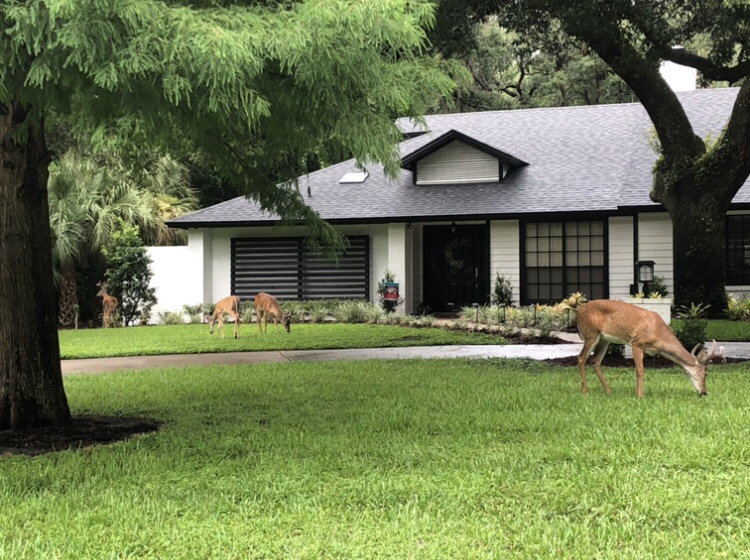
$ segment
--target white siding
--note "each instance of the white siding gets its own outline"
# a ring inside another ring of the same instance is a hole
[[[459,141],[454,141],[417,162],[417,185],[425,185],[488,182],[496,182],[500,180],[500,165],[498,159]]]
[[[520,270],[521,266],[520,245],[520,229],[518,220],[506,220],[504,221],[491,221],[490,226],[490,293],[494,293],[495,278],[497,273],[510,280],[513,293],[514,302],[517,306],[520,301]]]
[[[407,287],[409,282],[407,262],[407,233],[406,224],[400,223],[388,224],[388,269],[395,275],[395,282],[399,282],[400,295],[404,300],[402,305],[396,308],[398,311],[403,313],[405,309],[411,309],[411,302],[408,298],[408,292]]]
[[[611,217],[608,224],[609,230],[609,299],[621,299],[630,297],[630,285],[634,279],[634,262],[633,217]]]
[[[639,260],[651,260],[655,262],[654,274],[663,278],[671,295],[674,291],[672,227],[671,219],[667,213],[643,213],[638,215],[639,224],[638,228],[639,242]]]

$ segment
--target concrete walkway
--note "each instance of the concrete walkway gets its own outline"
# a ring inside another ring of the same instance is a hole
[[[311,362],[345,360],[439,358],[518,358],[545,359],[575,356],[580,353],[582,346],[576,333],[554,333],[557,337],[568,342],[555,345],[482,345],[430,346],[395,348],[354,349],[245,352],[190,354],[66,360],[61,361],[63,375],[100,373],[117,371],[172,367],[245,364],[279,362]],[[750,359],[750,343],[719,343],[725,348],[726,357]],[[630,350],[627,346],[625,356],[631,356]]]

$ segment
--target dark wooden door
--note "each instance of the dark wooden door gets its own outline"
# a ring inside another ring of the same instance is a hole
[[[474,303],[485,304],[488,297],[488,277],[487,232],[485,226],[424,226],[424,303],[434,311],[441,312],[453,310],[457,311]]]

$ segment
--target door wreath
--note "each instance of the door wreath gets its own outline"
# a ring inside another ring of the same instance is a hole
[[[456,238],[449,241],[446,246],[444,252],[445,259],[449,266],[454,269],[459,270],[469,267],[472,263],[472,254],[471,249],[472,245],[469,240],[461,238]]]

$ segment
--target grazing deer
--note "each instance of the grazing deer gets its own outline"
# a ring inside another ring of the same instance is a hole
[[[594,370],[606,393],[610,394],[610,389],[603,375],[601,364],[610,343],[625,344],[631,346],[636,369],[637,381],[637,397],[642,399],[644,392],[644,354],[652,355],[657,354],[667,358],[685,370],[699,396],[706,396],[705,381],[707,364],[713,359],[719,357],[726,361],[721,347],[721,353],[716,353],[716,340],[710,353],[702,351],[696,356],[697,344],[690,353],[685,349],[659,314],[625,302],[610,300],[594,300],[582,306],[577,313],[576,322],[579,335],[583,341],[583,348],[578,358],[578,366],[580,371],[582,392],[588,394],[585,376],[586,362],[594,348],[595,352],[593,364]]]
[[[265,332],[267,333],[268,314],[272,315],[278,332],[279,328],[278,324],[280,321],[288,334],[290,331],[290,317],[285,315],[282,311],[276,298],[265,292],[259,292],[255,298],[255,302],[256,318],[259,332],[263,333],[262,322],[265,322]]]
[[[107,289],[107,282],[100,282],[96,284],[100,288],[97,297],[102,297],[102,327],[107,328],[111,326],[111,322],[112,316],[118,306],[118,301],[116,297],[108,294]]]
[[[224,313],[229,314],[234,320],[234,338],[239,340],[240,316],[240,297],[231,295],[216,303],[214,310],[209,320],[209,326],[210,334],[214,334],[214,323],[218,322],[216,332],[217,336],[221,330],[221,337],[224,338]]]

